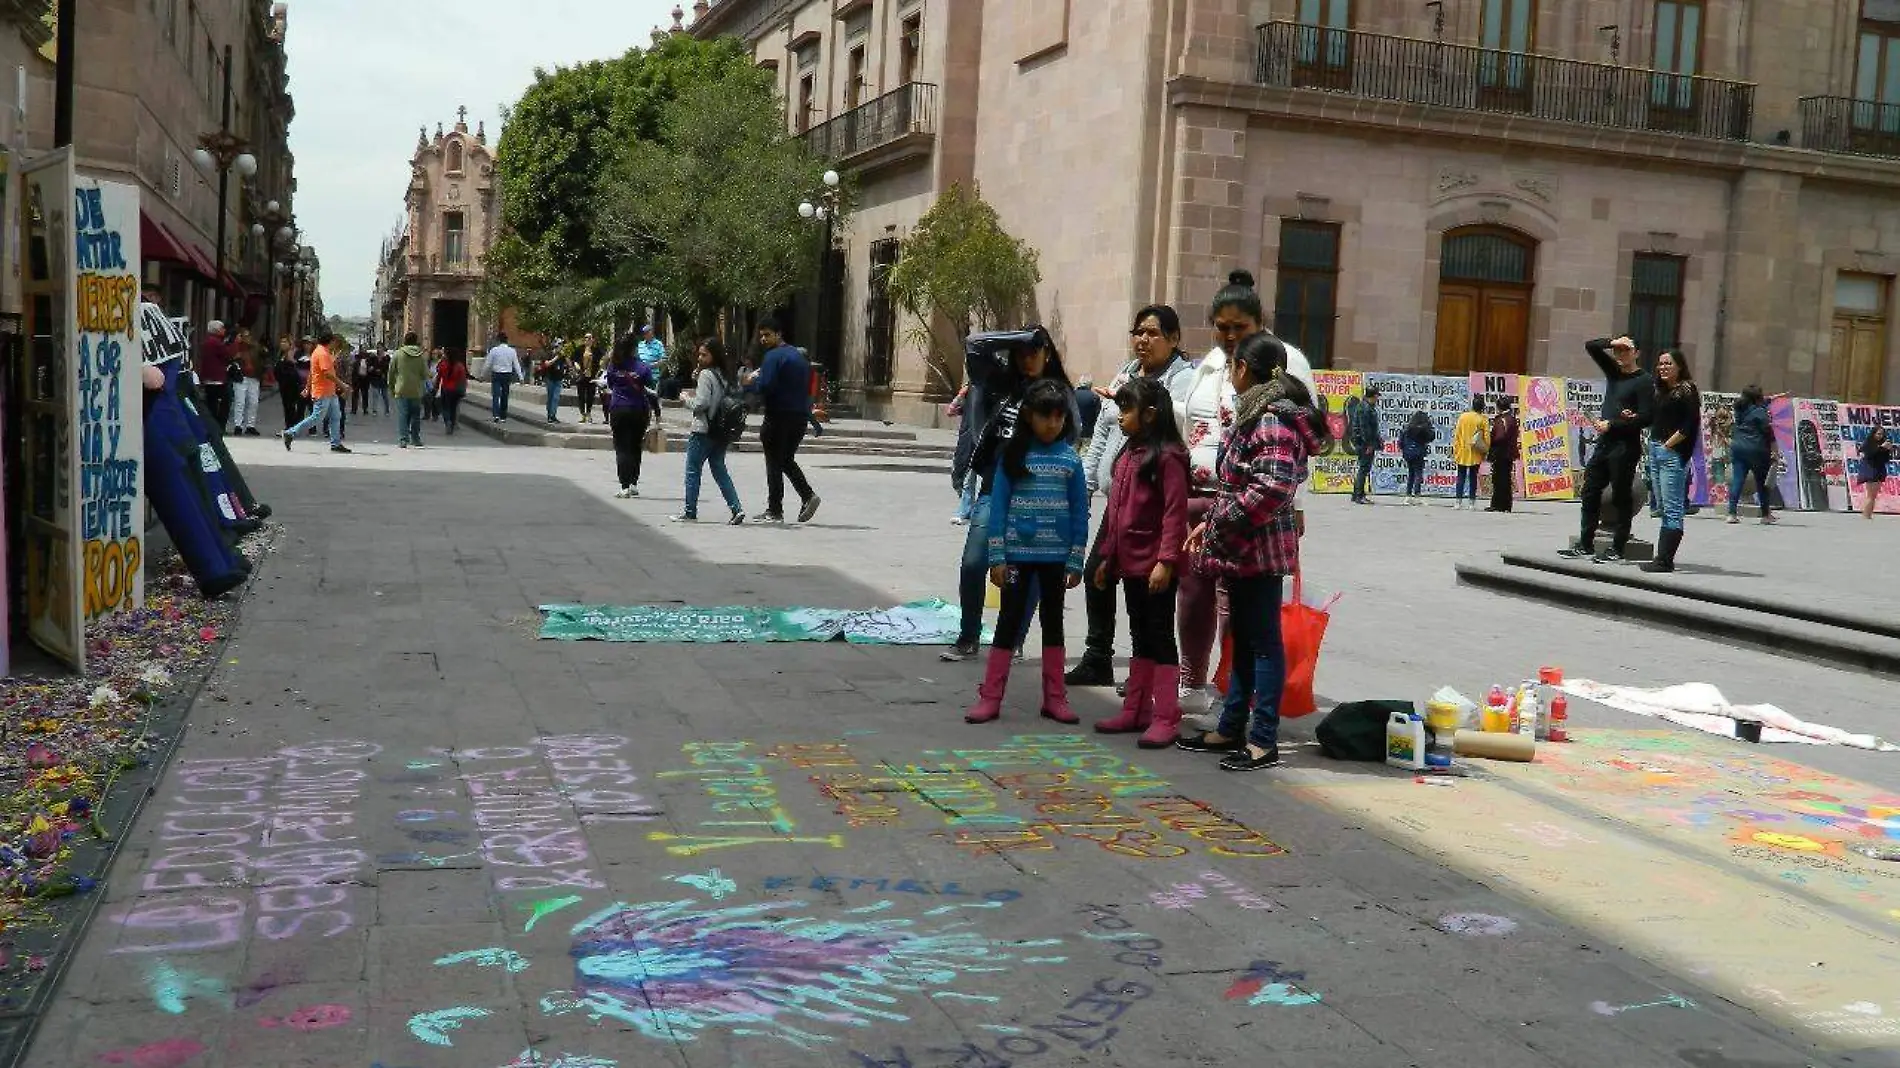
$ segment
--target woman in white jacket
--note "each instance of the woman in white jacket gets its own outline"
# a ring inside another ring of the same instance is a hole
[[[1084,460],[1090,494],[1107,496],[1113,483],[1113,468],[1126,442],[1113,396],[1126,382],[1138,374],[1157,380],[1173,399],[1178,423],[1195,371],[1180,347],[1182,335],[1179,314],[1168,305],[1151,305],[1136,312],[1131,330],[1133,357],[1105,389],[1096,389],[1103,402]],[[1100,589],[1092,582],[1084,582],[1088,627],[1084,657],[1064,676],[1067,686],[1107,686],[1114,682],[1112,657],[1116,625],[1116,587]],[[1099,527],[1084,567],[1084,575],[1095,575],[1102,532]]]
[[[1227,356],[1243,339],[1264,329],[1264,310],[1250,272],[1236,269],[1211,303],[1210,320],[1218,343],[1197,366],[1176,414],[1190,452],[1189,528],[1200,525],[1212,505],[1217,487],[1215,473],[1220,447],[1234,419],[1235,395],[1227,371]],[[1214,577],[1191,565],[1181,570],[1177,609],[1182,694],[1205,688],[1209,681],[1215,637],[1226,630],[1226,602]],[[1309,360],[1297,348],[1287,345],[1288,372],[1316,397]]]

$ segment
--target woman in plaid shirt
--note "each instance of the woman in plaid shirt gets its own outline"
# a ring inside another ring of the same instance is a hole
[[[1287,348],[1269,333],[1256,333],[1239,344],[1229,371],[1237,397],[1235,422],[1218,458],[1216,498],[1204,522],[1188,532],[1187,550],[1202,557],[1202,568],[1219,577],[1227,592],[1234,651],[1230,683],[1218,729],[1178,740],[1183,750],[1226,754],[1220,766],[1227,771],[1253,771],[1278,765],[1279,704],[1286,674],[1280,620],[1284,578],[1296,572],[1300,562],[1294,493],[1307,476],[1309,457],[1325,448],[1330,436],[1325,416],[1316,410],[1306,386],[1286,374]]]

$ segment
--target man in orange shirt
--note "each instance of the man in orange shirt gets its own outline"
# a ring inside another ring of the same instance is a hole
[[[312,411],[304,420],[282,432],[281,436],[285,449],[289,451],[296,436],[312,426],[322,425],[327,428],[331,452],[348,453],[352,451],[342,444],[341,433],[340,384],[330,347],[334,340],[333,335],[326,331],[317,336],[317,345],[311,356],[306,392],[313,402]]]

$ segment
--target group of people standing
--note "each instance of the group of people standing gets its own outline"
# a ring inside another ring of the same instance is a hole
[[[1506,513],[1513,511],[1515,467],[1520,457],[1520,428],[1513,399],[1473,396],[1470,409],[1460,414],[1452,431],[1451,453],[1457,471],[1452,508],[1476,510],[1483,465],[1489,460],[1493,488],[1487,512]],[[1371,505],[1371,478],[1377,457],[1385,446],[1377,410],[1383,392],[1376,383],[1367,387],[1363,396],[1350,399],[1346,412],[1346,445],[1357,461],[1350,500],[1359,505]],[[1410,415],[1399,432],[1398,451],[1406,466],[1405,505],[1423,505],[1427,461],[1439,434],[1430,414],[1421,408]]]
[[[1052,337],[1043,329],[974,335],[967,346],[968,382],[952,479],[961,493],[973,488],[960,572],[961,634],[944,659],[965,660],[976,656],[986,581],[1001,589],[1001,610],[968,723],[989,723],[1000,716],[1010,671],[1033,613],[1041,616],[1041,715],[1060,723],[1079,722],[1067,700],[1068,685],[1112,685],[1116,590],[1129,615],[1133,652],[1119,714],[1094,725],[1102,733],[1140,733],[1139,746],[1219,754],[1225,770],[1246,771],[1275,766],[1285,664],[1279,625],[1285,578],[1297,572],[1303,521],[1297,505],[1310,460],[1330,439],[1326,418],[1316,406],[1305,356],[1263,330],[1264,310],[1248,272],[1234,272],[1209,311],[1218,346],[1197,363],[1182,353],[1179,313],[1164,304],[1141,309],[1130,326],[1133,357],[1105,390],[1086,461],[1077,452],[1080,408]],[[1184,736],[1182,698],[1206,686],[1215,637],[1224,622],[1235,648],[1230,686],[1217,716]],[[1084,657],[1067,670],[1061,615],[1065,591],[1085,584],[1089,623]],[[1102,522],[1090,540],[1091,497],[1106,492]]]

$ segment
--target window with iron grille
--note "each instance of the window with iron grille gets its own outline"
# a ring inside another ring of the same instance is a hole
[[[1637,253],[1634,258],[1631,277],[1629,335],[1637,344],[1646,366],[1652,366],[1658,353],[1680,345],[1686,259],[1678,256],[1650,253]]]
[[[1283,219],[1281,226],[1273,333],[1301,349],[1314,367],[1329,367],[1332,363],[1339,266],[1340,228],[1338,224]]]
[[[892,385],[895,349],[897,309],[889,291],[890,273],[899,260],[901,245],[899,239],[892,237],[872,242],[869,249],[870,266],[866,307],[866,338],[865,383],[867,388],[878,389],[888,388]]]
[[[1532,247],[1527,240],[1497,230],[1478,230],[1448,235],[1444,240],[1441,255],[1441,280],[1527,284],[1531,282]]]

